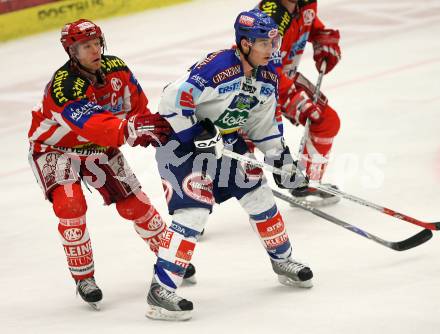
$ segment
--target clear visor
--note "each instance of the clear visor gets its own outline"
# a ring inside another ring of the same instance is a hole
[[[273,53],[278,52],[281,46],[281,39],[280,35],[276,35],[275,37],[271,38],[258,38],[252,43],[252,47],[259,50],[260,51],[271,51],[271,53]]]

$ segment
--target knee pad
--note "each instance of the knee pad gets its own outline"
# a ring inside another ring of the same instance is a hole
[[[116,208],[120,216],[128,220],[135,220],[141,217],[146,215],[151,208],[152,207],[148,197],[144,192],[141,191],[136,194],[133,194],[126,198],[121,200],[116,203]]]
[[[314,124],[312,123],[310,127],[310,131],[313,136],[324,138],[334,138],[338,134],[340,127],[340,119],[338,115],[334,109],[327,105],[323,112],[322,116],[323,120],[318,124]]]
[[[173,222],[177,222],[179,224],[201,233],[208,219],[211,210],[204,208],[186,208],[180,209],[175,211],[173,215]]]
[[[276,206],[272,192],[268,185],[265,184],[243,196],[239,201],[240,204],[244,209],[250,216],[259,214],[263,212],[267,211]]]
[[[87,210],[87,205],[80,184],[74,183],[56,187],[53,191],[52,194],[53,211],[54,210],[56,216],[61,219],[71,219],[80,217],[84,216]]]

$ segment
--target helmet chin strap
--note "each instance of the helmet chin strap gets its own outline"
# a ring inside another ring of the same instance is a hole
[[[240,42],[239,48],[241,52],[242,53],[244,58],[249,64],[253,69],[257,69],[258,67],[258,65],[254,65],[250,60],[249,57],[252,51],[252,46],[249,46],[249,52],[246,54],[243,50],[243,49]]]

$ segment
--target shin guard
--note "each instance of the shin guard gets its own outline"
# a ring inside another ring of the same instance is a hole
[[[131,196],[116,203],[116,206],[119,213],[123,218],[133,221],[135,230],[138,234],[149,246],[152,251],[157,254],[159,247],[161,237],[166,228],[166,225],[155,208],[150,202],[146,194],[142,192]]]
[[[58,216],[59,220],[58,230],[60,234],[62,242],[67,259],[68,266],[72,276],[76,280],[84,279],[94,275],[94,265],[92,248],[90,238],[87,230],[85,214],[87,209],[86,203],[80,185],[76,183],[64,186],[60,186],[55,189],[52,194],[54,212]]]

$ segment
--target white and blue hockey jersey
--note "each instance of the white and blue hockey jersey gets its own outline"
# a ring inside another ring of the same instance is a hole
[[[275,69],[271,63],[266,66],[260,66],[250,78],[245,77],[241,63],[238,49],[228,49],[212,53],[190,68],[189,72],[164,88],[159,107],[159,113],[168,120],[180,141],[185,142],[191,142],[196,134],[197,122],[206,118],[210,119],[219,129],[223,135],[225,141],[233,136],[239,129],[243,130],[261,151],[265,153],[270,150],[273,155],[283,150],[283,136],[282,131],[275,119],[275,111],[277,103],[277,94],[278,79]]]

